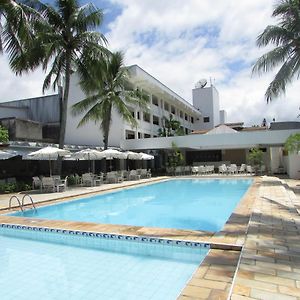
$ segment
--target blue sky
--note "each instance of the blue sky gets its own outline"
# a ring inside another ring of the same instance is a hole
[[[104,22],[100,30],[107,36],[110,50],[122,50],[125,54],[125,61],[128,65],[137,64],[191,103],[191,91],[197,81],[202,78],[212,78],[215,85],[219,91],[221,108],[228,111],[228,121],[233,122],[244,121],[249,125],[260,124],[263,118],[280,120],[297,119],[299,102],[298,97],[299,81],[295,81],[288,89],[286,95],[267,105],[264,99],[264,93],[274,74],[268,74],[262,77],[252,76],[251,71],[252,66],[256,59],[268,49],[258,49],[255,44],[256,37],[269,24],[276,21],[271,18],[274,0],[245,0],[241,1],[231,0],[165,0],[156,1],[150,0],[100,0],[92,2],[98,7],[102,8],[104,12]],[[0,57],[0,80],[2,84],[0,91],[0,101],[10,100],[41,95],[42,79],[44,75],[40,70],[23,78],[16,78],[10,71],[5,57]]]

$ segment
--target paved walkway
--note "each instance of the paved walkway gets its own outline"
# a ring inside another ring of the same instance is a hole
[[[263,180],[253,210],[244,247],[241,254],[241,260],[233,286],[232,300],[255,299],[290,300],[300,299],[300,217],[299,213],[300,205],[300,198],[282,184],[281,181],[275,178]]]

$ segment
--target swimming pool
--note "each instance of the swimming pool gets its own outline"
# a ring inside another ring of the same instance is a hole
[[[32,217],[57,220],[82,221],[109,224],[132,225],[139,226],[215,231],[219,231],[224,225],[234,209],[251,184],[253,180],[235,179],[210,179],[206,180],[200,179],[176,179],[147,185],[99,195],[42,207],[38,208],[37,211],[31,210],[10,214],[17,216]]]
[[[152,239],[143,238],[148,241],[143,243],[141,237],[123,236],[82,232],[12,225],[0,224],[0,282],[1,300],[9,300],[13,299],[24,300],[61,300],[70,299],[74,300],[105,299],[176,299],[209,250],[206,244],[181,242],[150,238]]]

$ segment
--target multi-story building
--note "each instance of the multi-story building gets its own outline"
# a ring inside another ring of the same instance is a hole
[[[226,123],[226,112],[220,110],[218,90],[212,85],[205,87],[196,85],[192,92],[193,100],[191,104],[137,65],[132,65],[129,69],[130,75],[129,84],[131,88],[143,90],[145,94],[149,95],[149,111],[143,111],[138,107],[130,107],[132,114],[136,120],[138,125],[133,127],[122,119],[117,112],[113,110],[109,138],[109,146],[120,148],[124,150],[151,151],[156,156],[155,166],[160,167],[165,165],[168,150],[172,148],[174,142],[184,154],[186,164],[190,165],[208,162],[217,165],[221,163],[244,163],[251,148],[258,147],[264,151],[264,158],[268,171],[272,173],[283,169],[295,177],[299,176],[300,162],[300,156],[284,156],[283,145],[290,134],[299,133],[300,122],[272,123],[270,128],[264,127],[245,128],[242,123]],[[0,105],[0,123],[9,128],[11,140],[13,141],[11,148],[26,153],[45,145],[30,143],[32,142],[57,143],[60,123],[60,93],[55,95],[2,103]],[[103,146],[103,136],[99,123],[89,122],[81,127],[77,126],[83,115],[73,116],[71,106],[86,97],[79,85],[77,77],[75,73],[71,79],[65,140],[65,144],[72,150],[93,146],[99,147]],[[159,130],[170,117],[179,121],[185,134],[185,136],[159,137]]]
[[[120,147],[121,140],[155,138],[159,136],[159,130],[163,127],[165,118],[167,119],[172,118],[180,122],[185,134],[189,134],[193,131],[201,128],[201,123],[202,115],[200,109],[192,105],[169,88],[138,66],[134,65],[129,67],[130,79],[130,84],[133,89],[139,89],[149,96],[149,111],[143,111],[138,107],[131,107],[132,114],[136,120],[138,125],[134,127],[122,119],[116,110],[113,110],[110,130],[109,141],[110,146]],[[75,74],[71,80],[68,107],[68,118],[66,130],[66,143],[71,144],[81,144],[98,146],[103,144],[103,136],[98,124],[91,122],[82,127],[76,128],[83,115],[76,116],[72,115],[71,108],[74,104],[86,98],[78,83],[78,78]]]

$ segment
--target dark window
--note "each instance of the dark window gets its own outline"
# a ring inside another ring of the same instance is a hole
[[[143,118],[145,122],[150,122],[150,114],[149,113],[145,113],[144,111]]]
[[[126,133],[126,137],[127,141],[129,139],[135,139],[135,135],[133,131],[127,131],[126,129],[125,135]]]
[[[153,105],[158,106],[159,106],[159,102],[157,97],[154,95],[152,95],[152,101]]]
[[[159,117],[158,117],[154,115],[153,116],[153,124],[155,125],[159,125]]]
[[[185,128],[185,134],[188,134],[189,132],[188,128]]]
[[[144,138],[150,138],[152,136],[149,134],[144,134]]]
[[[204,117],[203,120],[204,123],[206,123],[210,122],[210,118],[208,117]]]
[[[175,115],[175,107],[173,106],[171,106],[171,113]]]
[[[165,102],[164,105],[164,109],[167,111],[169,111],[169,104]]]
[[[140,112],[138,110],[137,115],[137,119],[141,120],[140,119]]]
[[[138,139],[141,139],[142,137],[142,135],[139,131],[138,133]]]
[[[135,118],[135,114],[134,111],[131,111],[131,114],[133,118]]]
[[[195,118],[191,117],[191,123],[194,123],[194,119]]]
[[[188,115],[186,113],[185,115],[185,119],[187,122],[188,118]]]
[[[182,117],[183,119],[183,112],[181,110],[179,114],[181,119]]]

